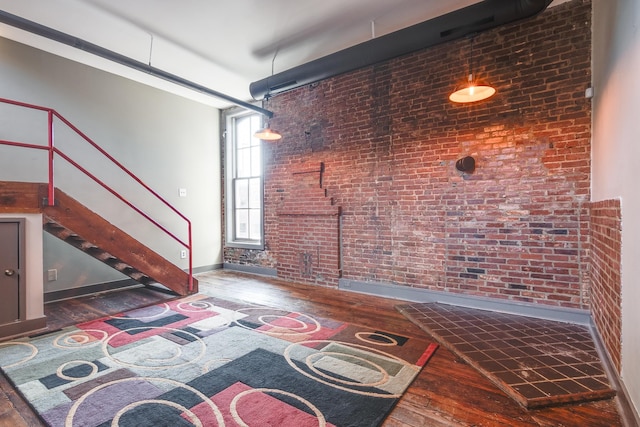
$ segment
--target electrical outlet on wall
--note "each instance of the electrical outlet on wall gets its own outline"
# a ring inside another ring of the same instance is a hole
[[[187,251],[185,250],[181,250],[180,253],[180,257],[181,259],[185,259],[187,256]]]
[[[48,281],[56,281],[57,279],[57,269],[50,269],[48,270],[47,271],[47,277]]]

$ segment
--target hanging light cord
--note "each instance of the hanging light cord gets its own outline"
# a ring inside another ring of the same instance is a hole
[[[276,131],[271,130],[269,124],[271,117],[267,117],[266,123],[264,128],[255,133],[254,136],[258,138],[263,140],[274,141],[281,139],[283,137]],[[269,99],[271,95],[268,91],[264,96],[262,100],[262,108],[265,109],[267,108]],[[274,72],[274,65],[276,56],[278,52],[278,47],[274,53],[271,65],[272,71],[271,75],[273,76]]]
[[[271,76],[275,75],[274,74],[274,68],[275,60],[277,56],[279,49],[279,47],[277,47],[272,58],[271,65]],[[268,92],[264,95],[263,100],[263,104],[262,108],[265,109],[267,108],[269,98],[271,97],[270,92]]]
[[[473,57],[474,59],[473,53],[473,49],[474,37],[475,36],[471,35],[470,52],[470,77],[472,81],[473,79]]]
[[[272,58],[271,65],[271,77],[273,77],[274,73],[274,68],[275,60],[279,51],[279,47],[277,47]],[[270,97],[271,96],[269,91],[265,94],[263,99],[268,101],[268,100]],[[267,107],[262,107],[265,108]]]
[[[474,63],[473,62],[474,58],[473,51],[475,35],[475,33],[473,33],[469,35],[471,39],[470,46],[469,75],[469,80],[470,84],[472,82],[474,77],[472,76],[474,75],[473,70]]]
[[[279,51],[279,47],[278,46],[274,52],[274,55],[272,59],[271,70],[271,74],[273,77],[274,73],[274,65],[276,57]]]

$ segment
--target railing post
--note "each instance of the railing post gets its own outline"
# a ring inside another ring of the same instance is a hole
[[[52,110],[48,110],[48,206],[55,206],[55,198],[54,175],[54,124],[53,120],[54,116]]]
[[[192,232],[191,221],[188,221],[188,233],[189,255],[189,277],[188,288],[190,293],[193,292],[193,258],[192,251],[193,253]]]

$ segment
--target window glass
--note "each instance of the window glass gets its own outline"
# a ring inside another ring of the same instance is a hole
[[[235,136],[236,134],[236,148],[239,149],[250,147],[251,143],[252,136],[251,131],[251,123],[250,119],[245,117],[246,118],[240,118],[235,121],[236,123]]]
[[[248,207],[254,209],[260,209],[262,202],[261,179],[257,178],[254,178],[248,181]]]
[[[249,208],[249,180],[245,179],[237,179],[235,189],[236,209],[245,209]]]
[[[251,163],[250,167],[252,176],[261,176],[262,172],[262,166],[261,145],[251,147]]]
[[[241,149],[237,150],[237,177],[243,178],[251,176],[251,154],[252,150],[250,148]]]
[[[249,209],[237,209],[235,218],[236,222],[236,239],[245,239],[249,238]]]
[[[249,228],[250,232],[249,239],[261,239],[261,230],[262,214],[260,209],[249,209]]]

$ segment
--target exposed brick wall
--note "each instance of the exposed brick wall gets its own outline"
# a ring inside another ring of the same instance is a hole
[[[301,167],[289,168],[289,179],[279,182],[283,186],[275,191],[281,196],[277,214],[278,235],[276,253],[278,261],[277,266],[278,276],[286,279],[326,286],[337,286],[340,275],[339,254],[340,239],[339,224],[341,210],[327,194],[323,187],[324,171],[324,163],[309,163]]]
[[[450,42],[272,97],[269,106],[276,113],[270,124],[284,134],[281,142],[266,144],[265,231],[272,258],[281,232],[277,211],[294,169],[325,162],[324,186],[326,193],[343,211],[342,246],[343,277],[354,280],[382,282],[422,288],[567,307],[588,307],[586,248],[588,241],[588,216],[583,204],[589,200],[591,108],[583,93],[590,83],[591,2],[575,0],[547,10],[535,18],[481,33],[473,39],[476,73],[497,87],[498,93],[492,99],[471,105],[455,105],[446,100],[449,93],[466,74],[470,43],[468,39]],[[469,154],[477,160],[474,173],[461,173],[454,168],[456,160]],[[239,253],[225,252],[226,262],[234,262]]]
[[[621,364],[621,224],[621,209],[619,200],[606,200],[590,204],[590,250],[591,272],[591,305],[592,315],[597,328],[612,361],[620,374]]]

